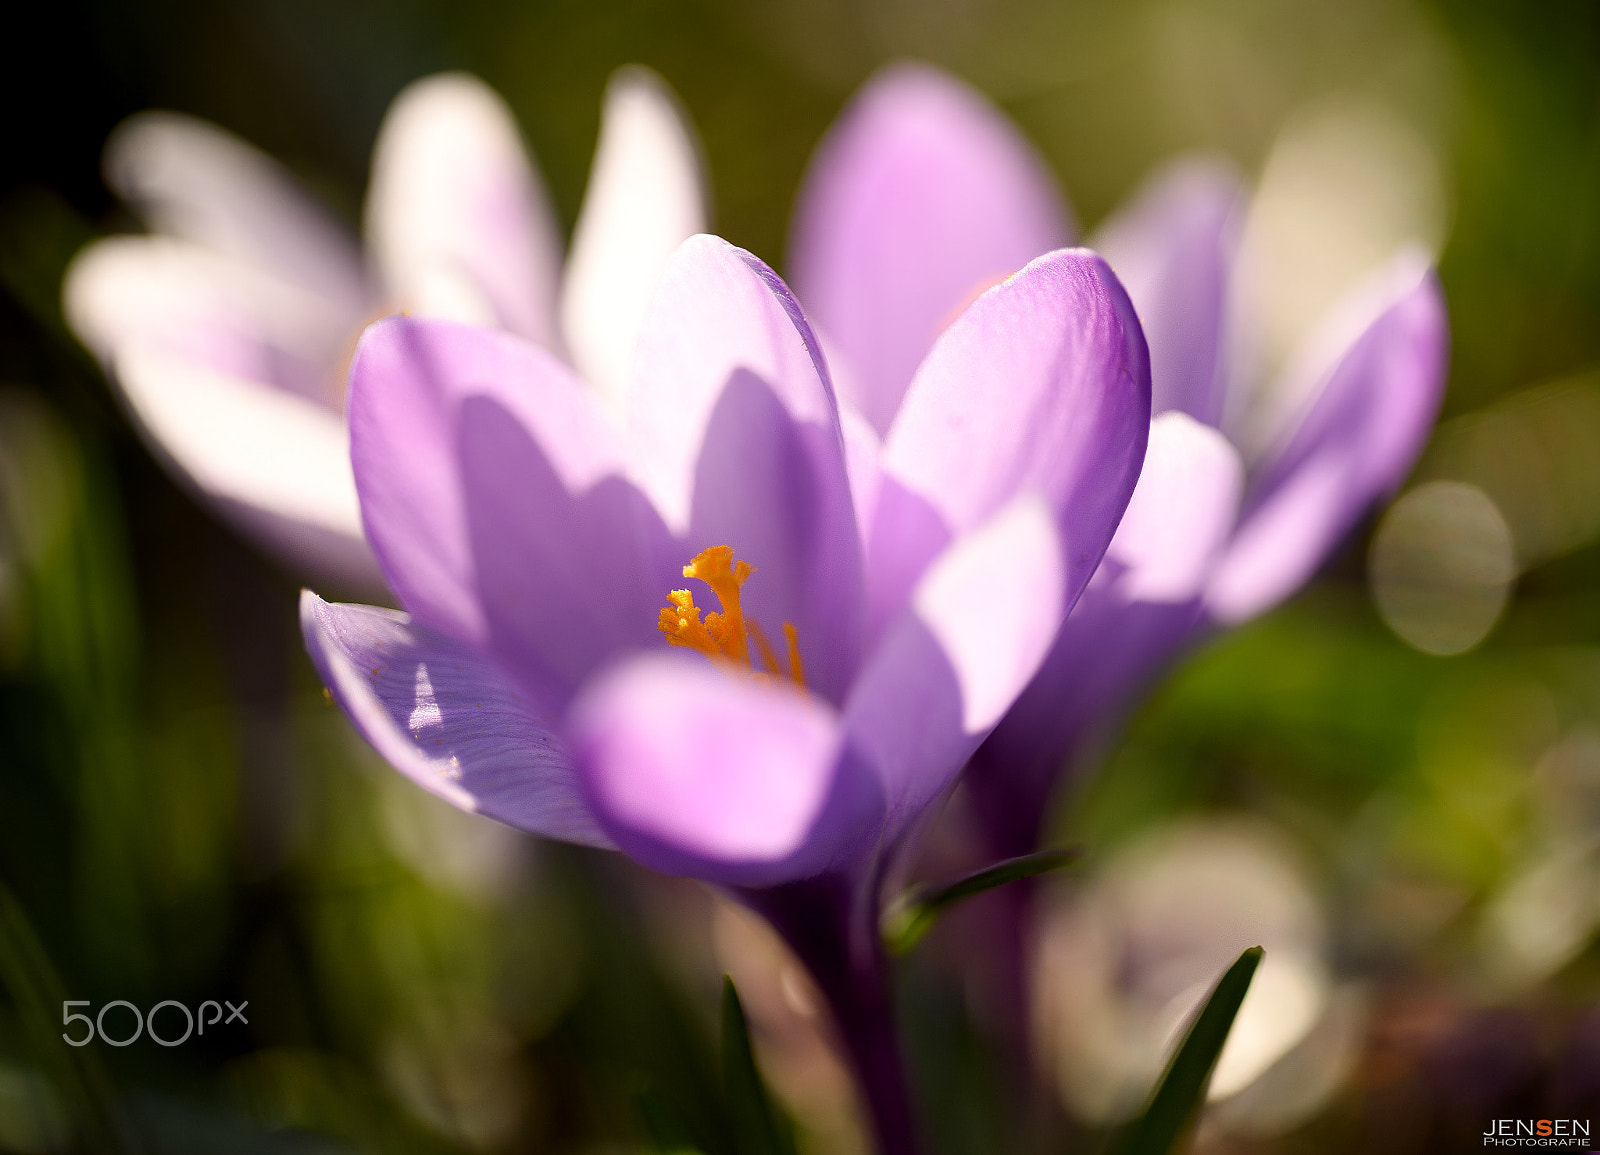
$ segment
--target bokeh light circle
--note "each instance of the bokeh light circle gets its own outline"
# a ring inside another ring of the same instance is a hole
[[[1374,598],[1383,621],[1404,641],[1427,654],[1452,655],[1468,651],[1484,639],[1502,613],[1518,569],[1511,530],[1494,502],[1478,487],[1458,481],[1434,481],[1416,487],[1397,500],[1378,525],[1369,556],[1369,577]]]

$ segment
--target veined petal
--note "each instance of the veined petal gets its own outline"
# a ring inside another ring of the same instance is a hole
[[[849,362],[858,407],[880,433],[887,431],[916,369],[941,329],[973,297],[1042,254],[1071,242],[1073,230],[1066,206],[1043,162],[1009,122],[979,94],[949,75],[922,65],[897,65],[878,74],[853,101],[816,151],[801,193],[789,248],[795,285],[811,316]]]
[[[626,396],[635,341],[656,284],[681,242],[707,229],[709,210],[698,145],[688,119],[666,84],[653,71],[632,65],[615,73],[607,87],[597,147],[583,204],[577,221],[561,297],[562,326],[575,366],[612,406],[620,409]]]
[[[1244,468],[1237,452],[1220,433],[1175,409],[1154,418],[1141,475],[1101,567],[1118,597],[1128,602],[1176,603],[1189,601],[1201,593],[1216,558],[1235,524],[1244,483]]]
[[[366,309],[366,288],[358,249],[348,231],[270,157],[212,123],[177,113],[155,111],[139,113],[123,122],[108,140],[103,158],[106,181],[155,231],[178,237],[276,276],[325,299],[331,325],[354,328]]]
[[[424,788],[464,810],[478,812],[527,832],[593,846],[611,847],[581,799],[570,754],[550,726],[549,703],[538,701],[481,653],[412,623],[406,614],[367,606],[327,603],[308,590],[302,592],[300,611],[305,644],[330,693],[369,743],[400,772]]]
[[[175,356],[230,376],[276,386],[336,410],[341,386],[333,362],[351,336],[327,311],[325,300],[288,282],[184,241],[165,237],[125,236],[104,239],[87,246],[74,258],[63,281],[62,312],[69,326],[103,364],[109,365],[119,350],[134,345]]]
[[[1209,425],[1218,425],[1223,415],[1225,377],[1224,316],[1244,199],[1243,186],[1230,164],[1206,157],[1188,157],[1165,166],[1146,181],[1127,206],[1099,229],[1091,245],[1109,262],[1134,303],[1150,348],[1153,413],[1180,410]]]
[[[1055,517],[1064,554],[1066,605],[1070,605],[1101,560],[1138,477],[1149,429],[1150,379],[1146,346],[1131,305],[1106,263],[1088,250],[1063,250],[1040,258],[978,299],[946,329],[919,370],[884,444],[881,480],[869,546],[870,609],[874,630],[892,619],[927,564],[949,541],[986,520],[1019,493],[1038,492]]]
[[[637,536],[649,530],[647,503],[623,479],[618,436],[591,391],[550,353],[511,334],[435,320],[392,317],[367,330],[352,365],[350,399],[352,457],[366,531],[392,588],[421,624],[494,653],[515,675],[572,687],[619,650],[660,643],[654,627],[660,592],[646,581]]]
[[[1239,622],[1266,610],[1305,581],[1365,509],[1402,482],[1424,444],[1442,397],[1448,350],[1447,322],[1442,294],[1435,274],[1422,254],[1408,251],[1395,259],[1378,278],[1349,299],[1301,359],[1303,365],[1330,364],[1299,421],[1253,476],[1240,525],[1205,594],[1209,613],[1225,623]],[[1337,359],[1327,357],[1329,347],[1340,350]]]
[[[661,280],[640,334],[628,407],[630,469],[679,541],[677,567],[708,545],[729,544],[759,572],[744,588],[745,611],[774,635],[786,620],[796,626],[809,685],[835,704],[842,699],[858,659],[862,598],[860,547],[838,416],[828,377],[810,329],[785,286],[763,263],[718,238],[701,235],[683,244]]]
[[[560,338],[555,317],[557,283],[561,261],[561,238],[541,178],[523,145],[513,116],[499,96],[480,80],[466,73],[443,73],[413,83],[397,96],[386,116],[375,147],[366,212],[366,234],[393,306],[470,322],[497,325],[559,352]]]
[[[849,771],[837,715],[816,696],[773,680],[726,672],[682,655],[661,654],[636,658],[590,685],[573,707],[569,726],[587,800],[603,828],[626,853],[655,870],[738,886],[766,886],[813,874],[857,843],[876,809],[869,784]]]

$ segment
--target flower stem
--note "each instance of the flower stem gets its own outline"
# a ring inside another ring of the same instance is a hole
[[[879,1155],[916,1155],[916,1130],[896,1028],[888,961],[879,934],[876,904],[858,902],[845,879],[822,877],[766,890],[741,892],[741,899],[768,919],[808,969],[832,1009],[838,1041],[849,1062],[873,1122]]]

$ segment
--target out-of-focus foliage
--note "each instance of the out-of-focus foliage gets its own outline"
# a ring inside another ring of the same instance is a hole
[[[1481,494],[1510,537],[1505,606],[1472,636],[1437,595],[1486,539],[1459,503],[1394,517],[1395,549],[1363,530],[1305,594],[1266,618],[1199,650],[1059,799],[1060,838],[1089,854],[1046,898],[1072,926],[1180,841],[1265,831],[1293,854],[1237,857],[1267,893],[1305,894],[1317,911],[1306,1031],[1253,1082],[1214,1095],[1197,1137],[1201,1150],[1422,1152],[1473,1146],[1490,1118],[1600,1114],[1600,457],[1600,8],[1477,0],[793,0],[540,0],[65,0],[33,7],[0,48],[8,120],[0,176],[0,870],[37,964],[33,987],[0,966],[0,1150],[443,1152],[651,1150],[653,1110],[707,1155],[736,1149],[717,1057],[718,987],[724,969],[740,984],[760,1065],[807,1151],[859,1150],[858,1112],[804,977],[740,914],[594,853],[532,844],[427,799],[384,769],[325,704],[296,638],[291,582],[212,521],[152,463],[57,313],[59,275],[73,252],[95,234],[135,227],[99,182],[99,148],[121,117],[154,105],[208,117],[274,153],[353,223],[381,111],[404,82],[445,66],[473,69],[510,100],[569,228],[585,181],[606,76],[630,60],[653,66],[678,90],[705,140],[718,231],[781,266],[790,207],[809,151],[850,92],[881,62],[916,55],[952,69],[992,96],[1038,144],[1087,227],[1102,219],[1152,164],[1180,147],[1218,148],[1254,172],[1286,125],[1312,125],[1331,108],[1381,107],[1440,176],[1425,210],[1437,223],[1454,340],[1446,419],[1415,479]],[[996,1038],[983,972],[967,965],[983,914],[979,902],[945,919],[903,964],[901,1001],[932,1152],[1044,1149],[1097,1138],[1117,1120],[1071,1114],[1071,1096],[1027,1095],[1007,1073],[1021,1041]],[[36,1025],[48,985],[100,1005],[249,1000],[248,1020],[174,1046],[95,1047],[79,1068]],[[1209,958],[1216,944],[1191,941],[1118,956],[1126,1012],[1143,1014],[1152,960]],[[84,1106],[94,1069],[115,1102]]]

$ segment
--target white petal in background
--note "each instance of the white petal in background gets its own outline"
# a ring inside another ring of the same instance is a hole
[[[402,308],[471,323],[498,325],[560,352],[555,299],[561,259],[560,237],[544,186],[505,102],[483,82],[465,73],[446,73],[419,80],[395,97],[375,145],[366,211],[367,241],[383,282],[386,308]]]
[[[70,327],[103,364],[109,365],[118,351],[133,344],[162,350],[231,375],[286,389],[336,410],[343,389],[333,365],[352,335],[339,314],[329,315],[325,299],[261,270],[186,241],[162,236],[116,236],[94,243],[76,256],[63,280],[63,314]]]
[[[679,245],[690,236],[706,230],[709,216],[700,154],[691,128],[669,89],[653,72],[632,66],[615,74],[606,93],[600,134],[584,203],[576,224],[561,299],[561,323],[573,363],[612,405],[619,408],[625,396],[634,341],[656,282]]]
[[[177,113],[154,111],[138,114],[121,124],[105,146],[104,167],[107,184],[134,208],[152,231],[177,237],[272,274],[326,300],[340,325],[358,323],[367,305],[360,253],[353,236],[271,157],[215,125]]]
[[[384,588],[364,543],[343,418],[335,412],[287,392],[208,369],[193,362],[141,347],[128,347],[116,354],[112,369],[136,420],[152,449],[232,515],[249,532],[279,551],[287,552],[311,572],[369,591]]]
[[[1101,1124],[1115,1122],[1137,1110],[1198,1003],[1243,948],[1262,944],[1266,952],[1212,1079],[1209,1098],[1220,1103],[1241,1100],[1229,1121],[1231,1129],[1248,1132],[1283,1131],[1316,1110],[1346,1075],[1361,1032],[1342,989],[1335,986],[1326,961],[1327,918],[1290,845],[1270,827],[1245,819],[1190,819],[1146,834],[1116,852],[1079,893],[1059,895],[1047,914],[1037,956],[1040,1052],[1053,1060],[1063,1099],[1082,1119]],[[1274,1092],[1266,1104],[1244,1098],[1269,1079]]]
[[[1447,195],[1437,159],[1422,136],[1391,109],[1366,99],[1336,98],[1302,112],[1285,127],[1270,154],[1245,223],[1231,314],[1237,322],[1232,359],[1237,380],[1229,395],[1226,427],[1249,461],[1270,443],[1283,404],[1272,402],[1273,385],[1304,336],[1351,287],[1405,244],[1412,243],[1436,252],[1447,231]]]

